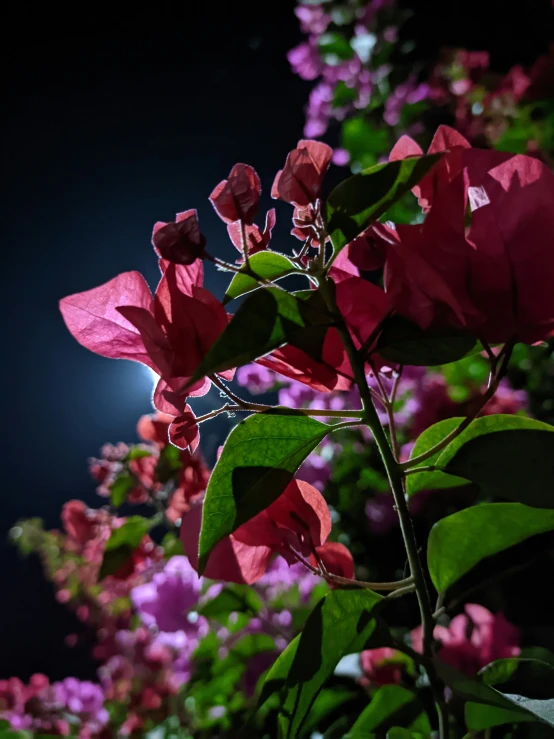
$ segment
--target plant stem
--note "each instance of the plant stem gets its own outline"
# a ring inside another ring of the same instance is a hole
[[[216,375],[212,375],[209,379],[236,405],[232,406],[227,405],[212,413],[208,414],[201,419],[204,420],[223,411],[229,411],[238,412],[243,411],[260,412],[272,410],[275,406],[247,401],[241,398],[228,388]],[[363,415],[363,410],[335,410],[300,408],[291,408],[290,411],[294,413],[301,413],[305,415],[317,417],[328,417],[361,419]]]
[[[443,691],[432,662],[432,649],[434,624],[432,607],[423,569],[404,491],[404,479],[402,469],[396,460],[373,402],[364,367],[364,359],[359,354],[335,301],[331,285],[326,277],[319,280],[319,289],[329,310],[336,319],[338,328],[352,367],[353,374],[360,393],[364,414],[363,419],[372,433],[384,464],[398,514],[401,531],[405,546],[411,575],[414,582],[422,622],[423,634],[424,656],[428,664],[428,676],[432,688],[439,717],[439,738],[444,739],[447,735],[444,727],[447,722],[446,708],[443,697]]]

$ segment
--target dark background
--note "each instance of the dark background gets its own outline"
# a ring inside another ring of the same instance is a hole
[[[74,497],[99,506],[85,461],[107,441],[135,441],[135,421],[150,408],[151,379],[139,364],[109,361],[85,351],[67,333],[57,310],[57,300],[70,293],[86,290],[130,268],[140,270],[154,286],[158,272],[149,242],[154,221],[171,219],[179,211],[196,206],[212,252],[226,253],[226,233],[206,198],[237,160],[255,165],[267,192],[276,170],[302,133],[303,109],[311,85],[292,76],[284,54],[302,39],[290,0],[193,3],[185,0],[179,4],[163,3],[105,8],[98,5],[77,5],[71,14],[49,6],[20,4],[5,17],[3,48],[9,52],[3,88],[4,249],[8,264],[2,269],[4,393],[0,588],[0,677],[45,672],[52,678],[92,675],[85,648],[67,649],[62,639],[78,625],[65,608],[56,603],[35,557],[23,561],[5,541],[9,529],[19,517],[40,516],[49,527],[57,525],[61,504]],[[531,0],[509,12],[504,2],[414,2],[417,12],[404,31],[417,41],[415,58],[431,60],[441,44],[491,49],[493,65],[502,70],[517,62],[530,62],[546,48],[551,32],[551,0]],[[207,285],[217,291],[217,277],[210,272]],[[280,234],[285,235],[288,226],[281,220]]]

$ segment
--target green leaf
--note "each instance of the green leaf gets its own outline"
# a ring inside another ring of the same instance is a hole
[[[261,512],[277,499],[294,477],[294,473],[307,456],[333,428],[301,413],[294,413],[288,409],[277,408],[267,412],[251,415],[234,428],[228,438],[210,478],[205,496],[199,546],[199,567],[202,572],[212,549],[218,541]]]
[[[233,585],[227,587],[223,590],[214,598],[210,600],[200,609],[200,613],[207,618],[213,618],[226,621],[230,613],[235,612],[249,613],[255,615],[259,613],[263,605],[261,598],[251,587],[238,585]]]
[[[335,254],[356,237],[383,214],[406,192],[415,186],[439,159],[441,155],[428,155],[375,165],[349,178],[336,187],[330,194],[326,204],[326,217],[327,229],[332,242]]]
[[[384,685],[374,693],[369,704],[360,715],[353,726],[348,736],[352,739],[361,739],[374,731],[380,736],[390,729],[399,725],[412,730],[421,732],[425,735],[429,734],[431,729],[427,715],[425,714],[417,697],[412,691],[397,685]],[[407,733],[411,737],[411,732]]]
[[[128,518],[120,528],[112,530],[110,537],[107,542],[99,575],[99,580],[118,571],[130,558],[142,541],[144,537],[153,527],[159,523],[159,517],[148,519],[139,516],[133,516]]]
[[[127,472],[123,472],[115,478],[114,482],[110,486],[110,497],[112,502],[115,507],[118,507],[124,503],[129,492],[136,487],[136,482],[132,475]]]
[[[476,338],[463,334],[446,335],[442,333],[424,331],[415,324],[399,316],[391,316],[384,321],[382,331],[375,350],[384,358],[398,364],[416,366],[432,366],[443,365],[457,361],[471,353],[477,345]]]
[[[537,509],[516,503],[485,503],[466,509],[444,518],[434,525],[429,536],[427,552],[428,567],[433,584],[439,592],[444,592],[482,560],[519,543],[534,535],[554,530],[554,511]]]
[[[304,350],[310,334],[307,330],[315,326],[319,328],[331,325],[333,320],[329,314],[321,309],[321,300],[317,291],[309,291],[308,296],[298,297],[277,288],[268,287],[257,290],[247,297],[217,340],[213,345],[189,382],[189,386],[202,377],[246,364],[266,354],[284,344],[289,343]]]
[[[260,287],[260,282],[256,277],[266,281],[274,281],[294,272],[297,268],[285,255],[271,251],[261,251],[249,257],[249,265],[243,264],[239,273],[235,274],[227,290],[223,301],[224,305],[231,300],[256,289]]]
[[[172,479],[183,466],[181,459],[181,450],[171,444],[167,444],[160,452],[160,455],[156,466],[155,475],[157,480],[163,484]]]
[[[500,659],[484,667],[479,674],[483,683],[490,686],[503,693],[513,694],[523,691],[526,698],[546,699],[554,697],[554,667],[538,659],[514,657]]]
[[[184,551],[183,546],[180,538],[171,532],[167,532],[164,536],[162,540],[161,545],[164,550],[165,555],[167,559],[168,559],[174,556],[184,556]]]
[[[439,470],[410,474],[406,478],[406,492],[409,497],[422,490],[444,489],[467,484],[467,480],[449,475]],[[417,439],[410,455],[412,460],[432,448],[457,428],[464,419],[462,416],[443,420],[426,429]],[[434,466],[441,453],[439,451],[416,466]]]
[[[519,416],[499,414],[476,419],[441,453],[435,465],[443,471],[466,479],[477,484],[486,495],[524,503],[529,506],[554,509],[554,427],[536,420]]]
[[[124,460],[126,462],[135,460],[147,457],[152,456],[152,452],[139,446],[131,447]]]
[[[492,710],[485,710],[477,704],[471,704],[466,707],[466,720],[470,729],[480,729],[508,723],[516,723],[524,721],[538,720],[554,727],[554,667],[537,659],[515,658],[507,658],[495,661],[481,670],[480,677],[487,690],[493,690],[493,694],[480,694],[485,700],[493,695],[506,702],[505,707]]]
[[[467,728],[472,731],[476,731],[483,730],[506,724],[534,722],[536,720],[530,715],[516,710],[469,701],[465,705],[464,709]]]
[[[377,626],[375,615],[376,607],[384,600],[378,594],[367,590],[334,590],[320,601],[310,615],[302,632],[284,651],[267,674],[262,690],[259,706],[274,692],[282,692],[279,714],[279,724],[283,739],[290,739],[298,735],[315,699],[343,656],[361,651],[366,647]]]
[[[454,668],[435,659],[435,664],[438,674],[455,694],[466,701],[465,714],[467,729],[476,730],[505,723],[528,722],[535,720],[533,716],[523,709],[519,708],[494,689],[474,679],[469,678]]]
[[[386,739],[424,739],[427,737],[431,736],[430,729],[425,735],[420,732],[414,732],[402,727],[393,727],[388,731],[386,735]]]
[[[348,118],[341,127],[341,146],[350,153],[352,161],[359,162],[362,168],[367,168],[375,164],[382,153],[390,148],[389,131],[385,128],[376,126],[363,117]]]

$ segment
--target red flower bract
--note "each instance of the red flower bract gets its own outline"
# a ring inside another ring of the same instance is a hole
[[[154,403],[158,410],[176,417],[183,413],[186,396],[182,390],[212,345],[228,323],[228,317],[221,303],[201,286],[203,274],[198,262],[185,266],[161,261],[161,267],[165,270],[153,298],[143,277],[137,272],[124,273],[101,286],[85,292],[69,296],[60,301],[60,308],[67,326],[77,341],[90,350],[107,357],[130,359],[143,363],[161,376],[154,394]],[[193,396],[206,394],[211,382],[205,377],[188,388],[187,394]],[[227,378],[232,377],[232,371],[222,374]]]
[[[456,132],[444,128],[437,133],[432,148],[449,145],[451,149],[420,184],[418,195],[428,214],[424,224],[388,228],[386,258],[385,286],[393,308],[423,328],[440,327],[461,328],[490,343],[502,343],[512,340],[534,343],[545,339],[554,333],[554,249],[551,242],[554,229],[554,176],[546,166],[536,159],[524,156],[471,148]],[[399,159],[404,152],[416,153],[404,140],[394,154]]]
[[[331,520],[327,505],[321,494],[311,484],[298,480],[293,480],[278,499],[265,510],[240,527],[232,534],[221,540],[212,550],[204,575],[209,578],[250,584],[260,579],[266,571],[272,556],[276,553],[281,554],[291,564],[297,561],[296,553],[308,559],[315,551],[320,552],[331,530]],[[197,506],[184,516],[181,528],[181,538],[184,549],[193,567],[198,567],[198,543],[201,521],[201,506]],[[349,570],[344,552],[329,552],[328,564],[332,568],[336,564],[341,573]]]
[[[275,209],[271,208],[267,213],[263,232],[257,224],[248,224],[244,226],[244,232],[246,244],[246,249],[248,256],[267,249],[271,239],[271,234],[276,222],[276,214]],[[239,252],[243,253],[242,234],[242,230],[240,222],[228,223],[227,229],[230,239]]]
[[[185,265],[190,265],[198,258],[202,258],[207,240],[200,231],[196,209],[193,209],[177,214],[175,222],[157,222],[154,226],[152,237],[152,243],[157,254],[162,258],[175,263]]]
[[[209,199],[222,220],[227,223],[242,221],[246,224],[252,224],[257,212],[261,191],[261,186],[259,178],[255,170],[249,165],[238,163],[232,168],[228,179],[220,182],[212,192]]]
[[[297,206],[306,206],[316,201],[320,197],[322,183],[330,163],[332,155],[332,149],[325,144],[311,140],[302,140],[298,142],[298,147],[289,153],[284,168],[278,172],[274,181],[271,194],[273,198],[280,199]]]

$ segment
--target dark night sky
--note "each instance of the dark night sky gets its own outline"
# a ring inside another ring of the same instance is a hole
[[[4,478],[1,491],[0,540],[19,517],[38,516],[54,527],[63,502],[74,497],[99,505],[85,462],[105,441],[134,440],[137,416],[148,411],[151,380],[139,365],[102,359],[81,348],[66,331],[56,307],[60,297],[98,285],[122,271],[138,269],[155,285],[158,270],[149,243],[153,222],[172,219],[175,212],[197,206],[212,251],[222,254],[226,248],[226,233],[207,201],[208,194],[237,160],[255,165],[268,192],[273,176],[301,134],[305,101],[310,85],[292,76],[284,54],[302,38],[293,15],[294,0],[196,3],[184,0],[180,3],[135,4],[128,14],[103,11],[98,5],[76,6],[79,16],[56,16],[52,5],[38,9],[22,3],[3,32],[12,47],[4,93],[3,135],[5,256],[9,263],[2,271],[4,370]],[[70,673],[85,676],[84,650],[68,650],[62,639],[76,624],[63,607],[56,604],[35,559],[23,561],[8,544],[1,549],[0,677],[46,671],[54,680]],[[526,39],[518,48],[521,57],[545,43],[544,26],[509,14],[503,7],[502,22],[513,53],[515,40]],[[429,51],[438,43],[427,22],[436,3],[422,2],[414,26]],[[456,21],[461,43],[471,43],[471,21]],[[495,36],[493,25],[481,22],[473,35],[478,41]],[[447,4],[453,17],[462,7],[461,2]],[[218,289],[213,273],[207,286]]]

